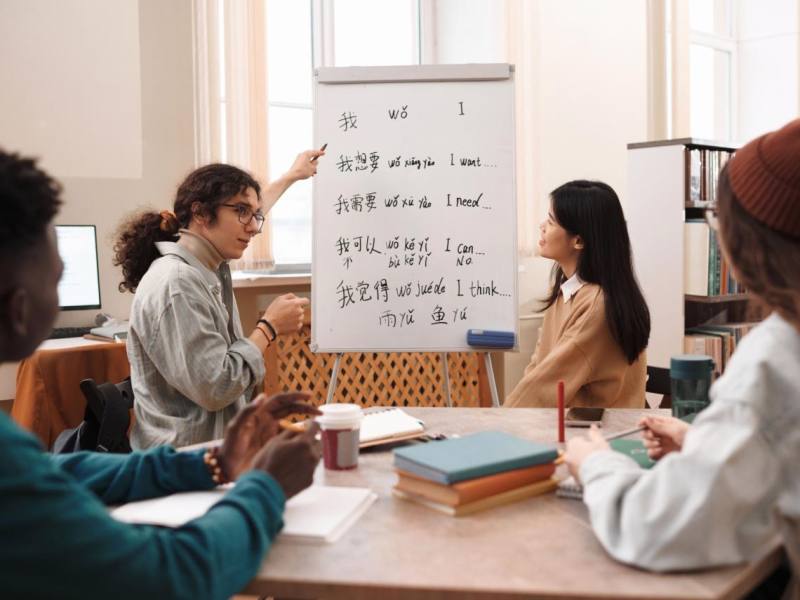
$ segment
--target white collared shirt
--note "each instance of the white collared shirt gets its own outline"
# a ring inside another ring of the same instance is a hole
[[[577,272],[562,284],[560,289],[565,303],[569,301],[585,283],[578,275]]]

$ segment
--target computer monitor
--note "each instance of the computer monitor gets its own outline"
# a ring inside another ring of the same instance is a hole
[[[61,310],[99,309],[101,307],[96,232],[95,225],[56,225],[56,230],[59,254],[64,265],[64,270],[58,286],[59,303]]]

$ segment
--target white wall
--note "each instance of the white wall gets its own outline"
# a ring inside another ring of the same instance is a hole
[[[611,185],[619,194],[624,208],[628,202],[625,196],[628,143],[647,140],[647,24],[646,3],[639,0],[536,0],[534,24],[528,35],[532,36],[536,50],[532,57],[537,91],[530,104],[536,158],[530,166],[534,174],[538,217],[530,226],[536,228],[548,211],[548,192],[566,181],[579,178],[600,179]],[[505,3],[494,0],[472,0],[465,2],[439,0],[436,4],[437,60],[444,62],[493,62],[505,59],[505,17],[502,12]],[[520,259],[520,311],[522,315],[534,312],[548,289],[551,261],[533,257]],[[529,357],[518,355],[507,359],[505,389],[508,393],[519,379]],[[536,335],[536,327],[521,327],[525,335]],[[521,347],[532,347],[529,340],[521,339]]]
[[[113,233],[124,216],[143,205],[170,208],[175,187],[194,164],[192,7],[190,0],[4,0],[0,4],[0,72],[0,147],[41,157],[41,164],[62,182],[64,203],[57,224],[97,224],[101,283],[102,310],[118,317],[127,317],[132,296],[117,291],[121,273],[112,264]],[[56,325],[80,325],[92,323],[95,311],[62,312]]]
[[[627,202],[625,198],[627,143],[647,140],[647,26],[646,3],[636,0],[538,0],[538,29],[530,34],[538,38],[538,93],[534,103],[536,129],[533,133],[539,152],[533,168],[535,172],[539,219],[530,226],[536,227],[549,208],[548,195],[555,187],[569,180],[582,178],[603,180],[614,188],[620,196],[624,208]],[[520,262],[527,272],[521,274],[520,286],[522,307],[532,309],[537,303],[533,301],[546,293],[550,262],[535,258]]]
[[[739,29],[738,36],[738,108],[737,139],[746,141],[763,133],[777,128],[800,115],[800,11],[796,0],[740,0],[737,4]]]

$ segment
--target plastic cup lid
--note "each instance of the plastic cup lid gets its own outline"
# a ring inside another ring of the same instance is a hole
[[[714,362],[711,357],[704,355],[685,354],[671,357],[670,364],[670,377],[678,379],[698,379],[708,377],[714,367]]]
[[[316,420],[322,428],[353,427],[359,426],[363,416],[362,408],[356,404],[343,403],[339,404],[326,404],[318,407],[323,414],[317,417]]]

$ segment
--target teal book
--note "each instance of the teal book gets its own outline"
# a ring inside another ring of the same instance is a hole
[[[556,447],[526,440],[505,433],[489,431],[446,440],[402,448],[394,451],[394,464],[396,468],[439,483],[448,484],[520,468],[553,462],[557,457]]]
[[[644,445],[640,440],[618,439],[609,442],[612,449],[628,456],[638,463],[643,469],[649,469],[655,465],[655,461],[649,458],[647,451]]]

